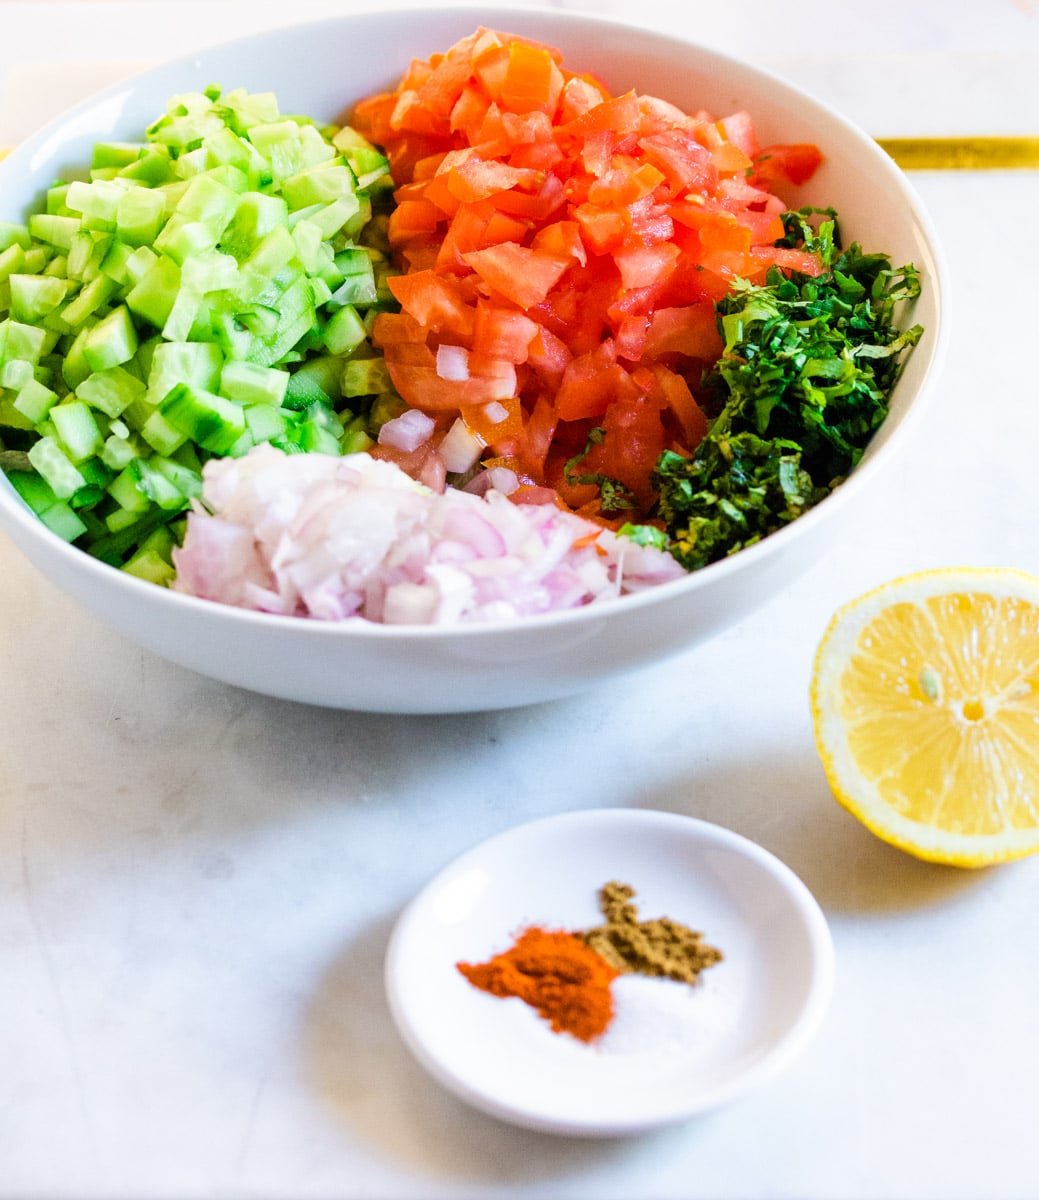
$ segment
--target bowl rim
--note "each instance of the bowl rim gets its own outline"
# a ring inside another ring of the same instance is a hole
[[[543,20],[561,29],[611,28],[662,48],[679,45],[696,53],[703,61],[756,77],[838,124],[905,202],[931,262],[924,284],[932,290],[936,317],[925,334],[928,357],[915,397],[898,421],[901,442],[906,428],[916,424],[946,355],[949,336],[947,266],[934,226],[914,187],[894,161],[860,126],[836,109],[775,72],[683,36],[641,26],[609,15],[556,9],[541,5],[521,8],[452,5],[420,7],[359,8],[337,16],[294,22],[232,38],[156,63],[87,96],[45,123],[0,161],[0,186],[60,128],[103,101],[138,86],[155,73],[197,68],[208,57],[261,44],[279,35],[338,30],[367,20],[420,21],[435,15],[446,20],[469,18],[479,26],[536,36],[525,28]],[[154,602],[187,612],[193,609],[214,619],[282,630],[297,629],[303,637],[417,639],[496,637],[504,632],[553,627],[604,618],[619,610],[633,613],[695,591],[770,558],[829,518],[898,452],[898,445],[874,444],[882,426],[860,463],[831,493],[795,520],[752,545],[676,579],[564,611],[445,625],[389,625],[359,617],[328,621],[250,610],[177,592],[118,570],[57,537],[21,500],[0,471],[0,528],[16,529],[25,539],[42,540],[50,552],[104,587],[128,589],[127,596],[151,596]]]

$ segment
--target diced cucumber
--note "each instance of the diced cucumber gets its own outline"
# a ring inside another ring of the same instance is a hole
[[[28,228],[32,238],[67,251],[71,246],[73,237],[81,230],[78,218],[71,216],[61,216],[43,213],[45,214],[35,214],[29,218]]]
[[[170,455],[185,444],[189,435],[171,424],[159,410],[151,412],[141,427],[141,437],[157,454]]]
[[[32,246],[32,238],[27,227],[16,223],[0,220],[0,250],[5,251],[12,246],[17,245],[26,250]]]
[[[135,285],[126,296],[127,307],[137,316],[159,329],[164,328],[180,289],[181,269],[171,258],[164,256],[155,256],[153,251],[149,251],[154,261],[144,272]]]
[[[82,288],[80,292],[61,311],[61,318],[69,328],[77,328],[111,298],[118,290],[118,284],[109,276],[99,274]]]
[[[128,437],[112,433],[105,441],[104,445],[99,455],[100,460],[108,467],[117,472],[121,471],[139,456],[138,452],[133,443]]]
[[[124,572],[160,586],[166,586],[176,575],[174,567],[155,550],[142,548],[135,552],[121,568]]]
[[[26,251],[19,243],[13,243],[0,252],[0,282],[8,280],[12,274],[21,271],[25,263]]]
[[[145,145],[141,143],[121,142],[108,142],[106,143],[96,143],[93,149],[91,164],[92,169],[122,168],[137,161],[146,149]]]
[[[133,357],[138,345],[138,337],[127,307],[121,304],[90,330],[83,348],[84,359],[92,371],[102,371],[121,364]]]
[[[58,307],[64,298],[69,287],[68,280],[41,275],[12,274],[9,278],[10,288],[10,310],[13,318],[18,321],[31,323],[39,321]]]
[[[35,364],[55,343],[57,336],[44,329],[28,324],[9,319],[0,323],[0,365],[16,359]]]
[[[3,364],[0,368],[0,387],[16,390],[23,388],[29,381],[35,378],[35,366],[30,362],[19,359],[11,359]]]
[[[326,323],[323,332],[323,341],[329,352],[334,355],[342,355],[353,351],[366,340],[367,331],[356,309],[351,305],[347,304],[336,310]]]
[[[392,386],[387,368],[382,357],[371,359],[350,359],[343,365],[340,385],[343,396],[350,398],[368,395],[375,395],[385,392],[392,392]]]
[[[126,194],[125,190],[110,181],[98,180],[88,183],[76,180],[69,185],[65,197],[65,205],[71,212],[81,214],[80,229],[115,232],[120,202]]]
[[[148,511],[152,502],[139,486],[139,478],[134,469],[133,461],[108,485],[107,492],[122,509],[130,513],[138,514]]]
[[[216,391],[219,386],[224,359],[219,347],[211,343],[177,342],[160,342],[154,348],[147,380],[148,388],[153,404],[159,404],[170,390],[179,383],[186,383],[207,391]]]
[[[267,442],[287,435],[293,423],[293,414],[285,409],[273,407],[264,403],[247,405],[244,410],[247,428],[256,443]]]
[[[231,361],[225,363],[221,371],[219,389],[221,395],[240,404],[280,406],[284,401],[290,378],[289,372],[261,366],[255,363]]]
[[[147,389],[143,383],[119,365],[106,370],[95,372],[77,386],[76,395],[92,407],[111,418],[117,418],[135,400],[144,395]]]
[[[78,464],[98,454],[103,446],[104,438],[88,406],[80,400],[67,400],[51,408],[49,415],[56,429],[62,446],[72,463]]]
[[[169,580],[173,520],[199,492],[203,460],[213,454],[242,454],[262,440],[289,450],[337,453],[370,445],[365,417],[337,416],[347,386],[385,397],[389,383],[380,359],[370,359],[371,307],[390,304],[384,259],[351,242],[373,217],[367,188],[384,189],[390,179],[384,157],[359,134],[319,126],[306,117],[280,115],[274,96],[214,88],[175,97],[141,142],[99,142],[86,175],[55,182],[25,226],[0,221],[0,423],[29,445],[37,496],[33,508],[60,536],[78,540],[96,556],[160,583]],[[363,239],[386,250],[384,217]]]
[[[43,436],[28,451],[29,461],[51,488],[59,499],[68,499],[80,488],[85,485],[85,479],[59,445],[53,436]]]
[[[137,247],[151,244],[157,236],[165,220],[165,200],[162,193],[145,187],[124,188],[116,206],[115,229],[122,242]]]
[[[128,472],[135,480],[139,491],[153,503],[166,510],[179,511],[186,506],[191,496],[201,493],[201,481],[184,468],[178,468],[180,478],[171,477],[168,471],[158,469],[162,459],[144,459],[138,458],[128,467]]]
[[[245,430],[245,419],[242,407],[214,393],[182,383],[175,386],[161,402],[159,410],[164,418],[175,428],[205,449],[215,454],[226,454]]]
[[[13,402],[14,408],[25,416],[33,427],[41,423],[47,418],[51,409],[58,401],[57,393],[39,382],[34,378],[30,378],[19,390]]]

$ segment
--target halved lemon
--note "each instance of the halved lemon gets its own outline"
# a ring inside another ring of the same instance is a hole
[[[953,568],[919,573],[890,581],[839,609],[819,644],[812,677],[811,703],[816,742],[826,775],[837,799],[879,837],[922,859],[972,868],[1039,852],[1039,578],[1016,570]]]

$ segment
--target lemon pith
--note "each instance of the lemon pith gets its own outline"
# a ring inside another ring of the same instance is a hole
[[[895,580],[851,602],[836,613],[817,650],[811,689],[812,714],[817,745],[828,780],[838,800],[880,837],[924,859],[974,867],[1039,851],[1039,578],[1008,569],[927,571]]]

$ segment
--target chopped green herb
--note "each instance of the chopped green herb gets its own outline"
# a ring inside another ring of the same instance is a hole
[[[915,345],[924,331],[918,324],[901,332],[895,323],[896,306],[919,295],[918,273],[910,264],[894,270],[886,255],[863,253],[857,243],[842,251],[833,212],[824,209],[817,229],[809,219],[820,211],[807,209],[785,215],[786,236],[780,244],[799,246],[820,256],[825,271],[817,276],[771,270],[763,287],[740,281],[716,307],[725,344],[722,357],[704,380],[703,397],[716,414],[706,437],[690,459],[666,451],[658,461],[656,473],[660,510],[671,536],[671,553],[688,569],[698,568],[747,546],[788,523],[827,495],[859,461],[870,439],[888,413],[888,397],[901,368],[903,352]]]
[[[620,482],[605,474],[592,472],[578,473],[577,468],[594,446],[602,443],[605,437],[605,431],[600,427],[594,427],[589,431],[584,448],[565,463],[564,470],[564,477],[568,485],[593,484],[599,488],[601,505],[601,510],[604,514],[621,513],[634,508],[635,501],[631,491]]]

